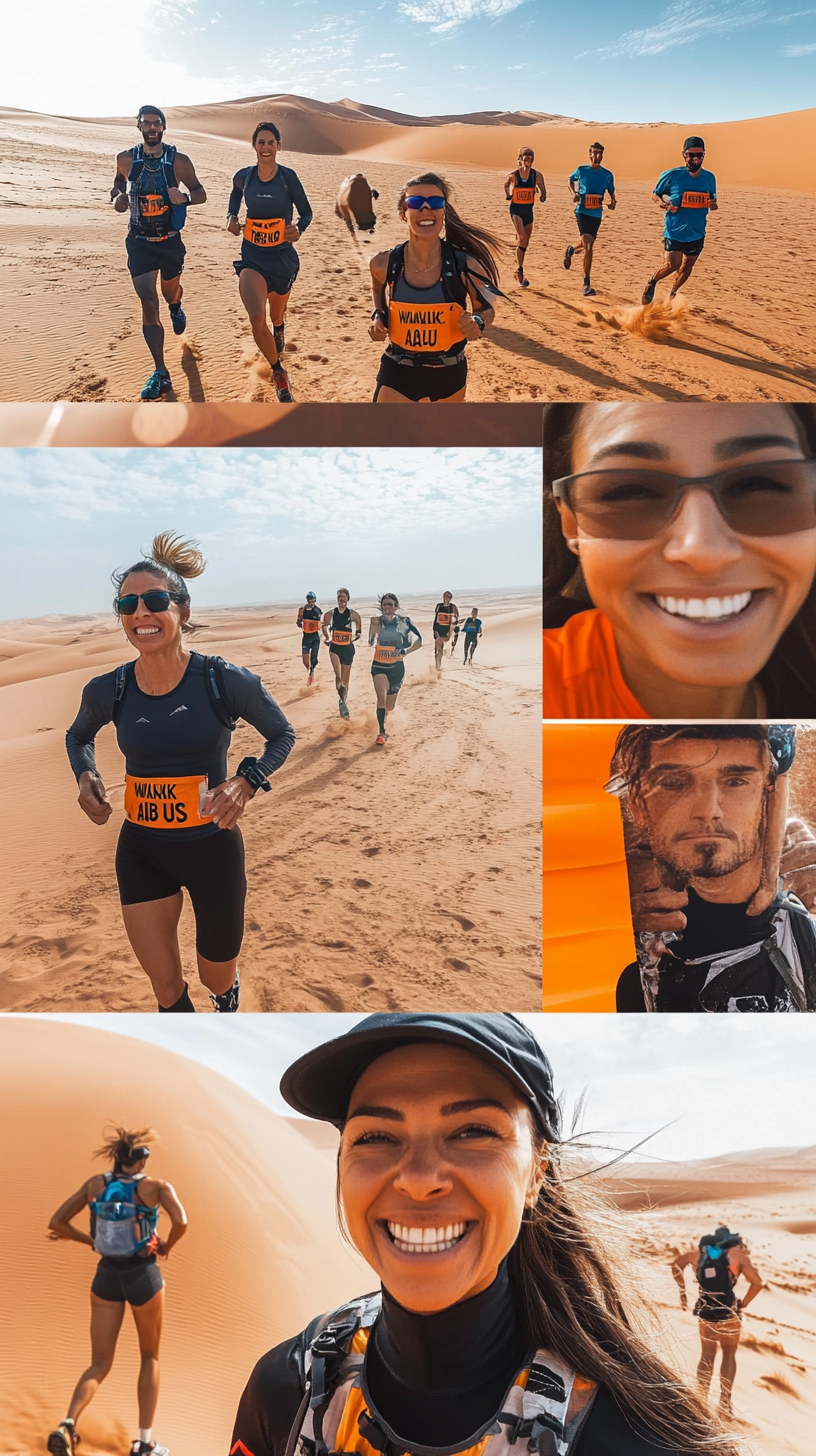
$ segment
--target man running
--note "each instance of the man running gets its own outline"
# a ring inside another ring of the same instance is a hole
[[[654,190],[654,198],[665,214],[664,240],[665,262],[650,278],[642,296],[642,304],[653,303],[657,281],[676,273],[670,295],[670,301],[689,278],[704,245],[708,213],[718,209],[716,179],[713,173],[703,169],[706,145],[700,136],[692,136],[685,139],[683,150],[684,166],[670,169],[662,174]]]
[[[697,1318],[701,1342],[701,1356],[697,1369],[697,1378],[703,1392],[707,1395],[713,1374],[717,1348],[722,1352],[720,1375],[720,1409],[724,1415],[732,1415],[732,1389],[736,1372],[736,1351],[740,1340],[742,1313],[764,1286],[762,1281],[739,1234],[733,1234],[725,1225],[701,1239],[697,1248],[675,1253],[671,1267],[673,1276],[679,1288],[681,1307],[687,1311],[688,1303],[684,1271],[689,1265],[693,1268],[700,1288],[693,1312]],[[748,1280],[748,1290],[743,1298],[735,1299],[734,1287],[741,1274]]]
[[[136,122],[143,142],[116,155],[116,173],[110,196],[116,212],[130,212],[130,224],[126,240],[128,267],[142,310],[142,331],[156,368],[141,393],[142,400],[158,400],[173,388],[164,357],[164,334],[157,291],[157,278],[161,275],[161,292],[169,307],[174,334],[182,335],[187,321],[181,305],[183,291],[180,279],[186,251],[181,235],[188,205],[200,205],[206,201],[206,192],[197,179],[191,158],[164,144],[165,116],[156,106],[141,106]],[[181,191],[180,182],[189,190]]]
[[[346,587],[337,590],[337,606],[324,614],[322,624],[323,639],[330,651],[330,661],[334,672],[339,701],[339,713],[345,720],[350,716],[347,701],[350,673],[355,653],[354,643],[360,638],[362,630],[360,614],[350,608],[350,593]]]
[[[317,606],[315,593],[309,592],[306,596],[306,604],[298,609],[297,624],[302,630],[302,662],[308,673],[307,685],[311,686],[314,682],[316,668],[318,660],[320,643],[320,630],[323,614],[321,609]]]
[[[446,642],[450,641],[453,622],[458,622],[459,616],[458,608],[452,600],[452,593],[446,590],[443,594],[443,600],[436,604],[433,626],[435,665],[438,673],[442,672],[442,659]]]
[[[594,142],[589,149],[589,165],[578,166],[569,177],[568,184],[575,204],[575,213],[580,239],[579,245],[567,247],[564,259],[564,269],[570,269],[573,256],[583,252],[583,296],[596,296],[591,284],[591,273],[594,243],[603,218],[604,196],[608,193],[610,200],[607,206],[608,210],[614,210],[617,204],[613,173],[603,166],[604,148],[600,142]]]
[[[546,186],[544,176],[533,167],[534,153],[528,146],[519,153],[517,170],[508,174],[505,180],[505,194],[510,203],[509,211],[517,237],[517,267],[515,278],[522,288],[529,288],[529,282],[524,275],[524,260],[531,238],[534,220],[534,207],[537,190],[542,204],[546,201]]]
[[[478,607],[472,607],[469,616],[463,621],[464,643],[464,663],[472,662],[478,639],[482,634],[482,622],[478,615]]]

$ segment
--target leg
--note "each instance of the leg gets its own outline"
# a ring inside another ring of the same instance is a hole
[[[680,289],[688,280],[692,272],[699,255],[690,256],[688,255],[682,255],[682,262],[677,272],[677,277],[673,284],[670,297],[674,297]]]
[[[372,676],[377,704],[376,713],[379,729],[381,735],[385,733],[385,726],[387,709],[388,687],[388,679],[386,673],[377,673]]]
[[[310,671],[311,663],[311,654],[309,649],[302,651],[302,660],[304,668],[308,671]]]
[[[318,663],[320,644],[320,638],[319,633],[314,633],[311,644],[311,670],[314,675]]]
[[[585,283],[589,284],[593,257],[594,238],[589,233],[581,236],[581,247],[584,255],[583,262]]]
[[[720,1374],[720,1405],[723,1413],[731,1413],[732,1390],[736,1372],[736,1354],[741,1332],[737,1322],[737,1327],[733,1329],[729,1320],[727,1331],[721,1331],[720,1340],[722,1355]]]
[[[165,301],[168,305],[175,305],[181,301],[183,291],[181,283],[181,277],[179,273],[175,278],[168,280],[162,278],[160,284],[163,297]]]
[[[660,268],[653,273],[650,282],[656,283],[676,272],[681,267],[683,260],[683,254],[678,252],[666,251],[664,262]]]
[[[140,1428],[149,1428],[153,1425],[159,1392],[159,1350],[162,1326],[164,1290],[160,1289],[146,1304],[131,1307],[138,1337],[140,1353],[140,1367],[137,1386]]]
[[[399,393],[395,390],[387,386],[379,385],[377,391],[374,403],[396,403],[400,404],[405,403],[416,403],[421,401],[415,401]]]
[[[701,1356],[697,1368],[697,1379],[702,1392],[706,1394],[709,1389],[713,1372],[718,1342],[707,1321],[699,1320],[698,1324],[701,1342]]]
[[[271,292],[268,295],[268,304],[271,321],[274,327],[280,327],[283,323],[286,310],[290,296],[290,292],[283,294]]]
[[[336,689],[341,697],[344,684],[343,671],[343,667],[338,656],[330,650],[330,661],[335,677]]]
[[[125,1307],[124,1302],[103,1300],[91,1293],[91,1364],[82,1374],[72,1397],[67,1414],[69,1418],[76,1420],[93,1398],[100,1384],[111,1371],[119,1331],[123,1320]]]
[[[155,369],[166,372],[164,357],[164,331],[160,318],[157,286],[158,270],[147,273],[140,274],[133,278],[133,286],[141,304],[143,336],[152,356]]]
[[[214,995],[222,995],[234,985],[238,961],[237,957],[228,961],[214,961],[208,960],[197,951],[197,962],[200,980],[205,987]]]
[[[266,281],[261,274],[251,268],[244,267],[239,276],[239,294],[248,315],[255,343],[272,368],[278,365],[278,356],[274,338],[267,322],[267,309],[268,287]]]
[[[183,994],[184,985],[177,929],[183,903],[183,896],[181,890],[169,897],[122,906],[123,919],[130,944],[142,968],[150,978],[157,1001],[164,1007],[172,1006]]]
[[[386,699],[386,714],[392,713],[397,705],[398,695],[397,693],[388,693]]]
[[[442,657],[444,651],[445,639],[437,634],[434,638],[434,644],[435,664],[437,671],[441,671]]]

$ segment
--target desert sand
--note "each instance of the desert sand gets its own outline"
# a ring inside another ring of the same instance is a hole
[[[249,882],[246,936],[241,960],[244,1009],[260,1011],[457,1009],[539,1009],[541,993],[540,906],[540,741],[535,709],[540,699],[539,601],[534,592],[476,594],[484,627],[473,668],[462,666],[462,641],[438,680],[430,646],[434,597],[402,599],[424,637],[423,650],[410,656],[387,747],[377,749],[369,648],[359,643],[351,680],[349,722],[339,719],[332,666],[322,648],[317,688],[307,688],[294,604],[253,609],[194,610],[193,619],[206,624],[189,645],[256,670],[292,721],[299,741],[268,793],[253,800],[243,819]],[[84,683],[130,656],[112,617],[51,617],[0,624],[0,769],[4,781],[0,1005],[7,1011],[155,1010],[151,990],[128,945],[121,921],[114,874],[115,841],[122,818],[123,764],[110,726],[99,735],[97,760],[115,810],[106,827],[93,826],[80,811],[64,748],[64,732],[76,713]],[[181,921],[184,962],[198,1010],[210,1009],[194,968],[192,915],[187,905]],[[229,764],[258,751],[258,734],[243,724],[234,735]],[[355,602],[366,627],[374,602]]]
[[[370,309],[368,258],[405,236],[394,207],[398,190],[411,174],[434,165],[452,182],[461,214],[488,226],[506,243],[496,324],[470,349],[469,400],[481,402],[654,395],[660,398],[797,399],[816,397],[816,350],[812,328],[813,257],[807,241],[813,222],[813,111],[705,127],[709,167],[719,176],[721,210],[710,219],[707,247],[681,300],[669,308],[663,284],[656,305],[644,314],[639,301],[646,279],[662,259],[661,217],[649,194],[661,170],[678,162],[685,126],[602,125],[535,113],[418,119],[346,101],[330,105],[295,97],[258,98],[169,111],[169,136],[191,155],[209,195],[209,204],[192,210],[185,236],[189,256],[184,278],[189,327],[182,339],[169,336],[168,359],[177,401],[273,401],[268,367],[255,350],[232,268],[237,243],[223,228],[232,172],[254,159],[246,138],[266,112],[282,124],[285,163],[299,171],[317,216],[299,246],[302,267],[289,309],[287,364],[296,401],[370,401],[380,350],[367,337]],[[5,289],[0,345],[13,362],[3,393],[9,401],[135,401],[150,369],[123,249],[127,219],[107,205],[114,153],[139,139],[130,121],[58,118],[2,109]],[[618,178],[619,210],[604,217],[593,275],[597,298],[583,299],[579,269],[563,270],[564,248],[577,237],[566,177],[598,134],[607,146],[606,161]],[[527,255],[528,291],[513,283],[514,238],[501,185],[522,143],[532,145],[550,188]],[[376,236],[351,235],[333,210],[338,181],[360,166],[380,195]]]
[[[225,1456],[241,1391],[257,1359],[270,1347],[301,1330],[312,1317],[378,1285],[372,1270],[340,1239],[334,1219],[334,1162],[288,1119],[276,1115],[234,1084],[185,1058],[114,1033],[59,1023],[3,1020],[0,1027],[3,1102],[16,1113],[3,1119],[2,1160],[4,1187],[24,1194],[3,1201],[0,1380],[4,1454],[40,1456],[49,1430],[63,1415],[74,1384],[88,1361],[88,1293],[97,1258],[88,1247],[47,1239],[47,1222],[59,1203],[107,1164],[91,1158],[107,1122],[159,1131],[150,1171],[172,1182],[188,1213],[189,1231],[162,1266],[167,1288],[156,1437],[178,1456]],[[112,1372],[79,1425],[84,1454],[126,1452],[135,1431],[138,1352],[132,1318],[127,1312]],[[87,1213],[76,1224],[87,1229]]]

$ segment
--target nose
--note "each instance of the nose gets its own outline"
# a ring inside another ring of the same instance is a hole
[[[738,538],[723,517],[711,492],[701,487],[693,487],[687,491],[675,516],[667,528],[663,549],[663,554],[666,561],[685,565],[700,575],[715,575],[742,558],[744,550]]]
[[[394,1178],[395,1190],[414,1201],[421,1202],[450,1192],[453,1185],[452,1178],[432,1139],[417,1139],[406,1148]]]

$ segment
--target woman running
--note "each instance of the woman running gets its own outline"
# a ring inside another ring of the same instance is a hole
[[[116,612],[136,660],[92,680],[84,689],[79,712],[66,737],[68,756],[79,786],[79,805],[93,823],[104,825],[113,811],[95,761],[94,742],[101,727],[113,721],[126,769],[123,822],[116,852],[116,870],[125,929],[136,957],[150,979],[161,1011],[195,1011],[183,973],[177,930],[183,902],[182,887],[188,889],[195,917],[198,973],[217,1012],[237,1012],[240,990],[237,960],[243,936],[246,883],[243,840],[238,822],[247,804],[285,760],[294,744],[293,729],[256,674],[220,659],[188,651],[183,638],[190,629],[190,596],[185,581],[202,574],[206,562],[196,546],[167,531],[154,539],[151,556],[113,575]],[[227,755],[237,719],[244,719],[266,739],[261,758],[244,757],[231,777],[227,775]]]
[[[317,606],[315,593],[309,592],[306,596],[306,603],[298,609],[296,623],[302,633],[301,653],[303,664],[307,671],[307,686],[311,686],[314,682],[320,647],[320,629],[323,616],[322,610]]]
[[[499,278],[494,253],[502,246],[490,231],[461,220],[451,201],[451,188],[442,178],[430,172],[409,180],[400,193],[397,212],[408,228],[408,240],[389,251],[378,253],[371,260],[373,308],[369,336],[373,341],[390,340],[380,363],[373,402],[459,402],[465,399],[467,367],[465,356],[466,342],[480,339],[495,316],[492,304],[477,285],[498,290]]]
[[[386,594],[379,599],[380,614],[371,618],[369,629],[369,645],[376,647],[371,667],[377,703],[376,713],[379,729],[376,745],[384,745],[388,738],[385,728],[387,713],[392,712],[405,675],[404,658],[421,647],[423,638],[408,616],[398,616],[399,602],[395,594]],[[417,640],[410,642],[413,635]]]
[[[359,640],[362,630],[360,614],[349,607],[350,593],[346,587],[337,590],[337,606],[324,614],[322,628],[324,641],[329,647],[331,664],[334,671],[339,701],[339,713],[345,719],[350,717],[347,700],[351,668],[355,653],[354,643]]]
[[[75,1424],[111,1370],[127,1303],[131,1306],[139,1343],[140,1369],[138,1380],[139,1431],[131,1446],[131,1456],[168,1456],[167,1449],[153,1440],[152,1429],[159,1393],[159,1355],[165,1286],[156,1258],[166,1258],[187,1229],[187,1216],[170,1182],[149,1177],[145,1171],[155,1134],[150,1129],[131,1132],[117,1126],[94,1156],[106,1158],[112,1165],[112,1172],[90,1177],[55,1213],[49,1223],[49,1237],[55,1240],[69,1240],[91,1247],[100,1257],[91,1286],[91,1364],[80,1377],[69,1404],[67,1416],[48,1436],[47,1448],[51,1456],[74,1456],[79,1438]],[[91,1210],[90,1234],[73,1227],[73,1221],[86,1206]],[[160,1209],[168,1215],[171,1225],[165,1240],[156,1232]]]
[[[234,176],[228,207],[227,229],[235,236],[242,234],[241,258],[232,264],[239,278],[239,294],[249,317],[254,340],[271,367],[278,402],[292,403],[290,384],[281,360],[285,349],[285,313],[291,290],[299,270],[299,258],[294,246],[312,220],[312,211],[297,173],[277,161],[281,139],[280,131],[273,122],[261,122],[255,128],[251,137],[257,160],[254,165],[240,169]],[[246,208],[246,218],[242,229],[239,218],[242,201]],[[298,222],[293,223],[293,207],[298,209]],[[267,308],[272,325],[271,332],[267,320]]]
[[[478,639],[482,634],[482,623],[478,615],[478,607],[472,607],[468,617],[464,619],[463,625],[464,639],[464,663],[472,662]]]
[[[442,660],[445,644],[451,639],[453,623],[458,625],[459,617],[458,607],[452,602],[452,592],[444,591],[443,600],[436,604],[433,625],[435,664],[438,673],[442,672]]]
[[[518,266],[514,276],[522,288],[529,288],[529,282],[524,275],[525,255],[531,239],[534,221],[534,208],[537,190],[543,204],[546,200],[546,187],[544,175],[533,168],[534,152],[529,148],[525,148],[519,153],[517,170],[509,174],[505,180],[505,194],[510,203],[509,211],[517,237],[516,257]]]
[[[476,1456],[599,1456],[737,1456],[737,1446],[697,1392],[656,1351],[654,1312],[639,1296],[633,1275],[638,1260],[625,1219],[588,1186],[586,1164],[564,1144],[550,1064],[530,1030],[510,1014],[382,1013],[368,1017],[344,1035],[305,1054],[284,1073],[281,1094],[297,1112],[339,1127],[338,1194],[347,1235],[381,1282],[381,1290],[355,1299],[262,1356],[248,1381],[237,1414],[231,1448],[261,1456],[283,1456],[286,1451],[342,1451],[350,1456],[410,1452]]]

